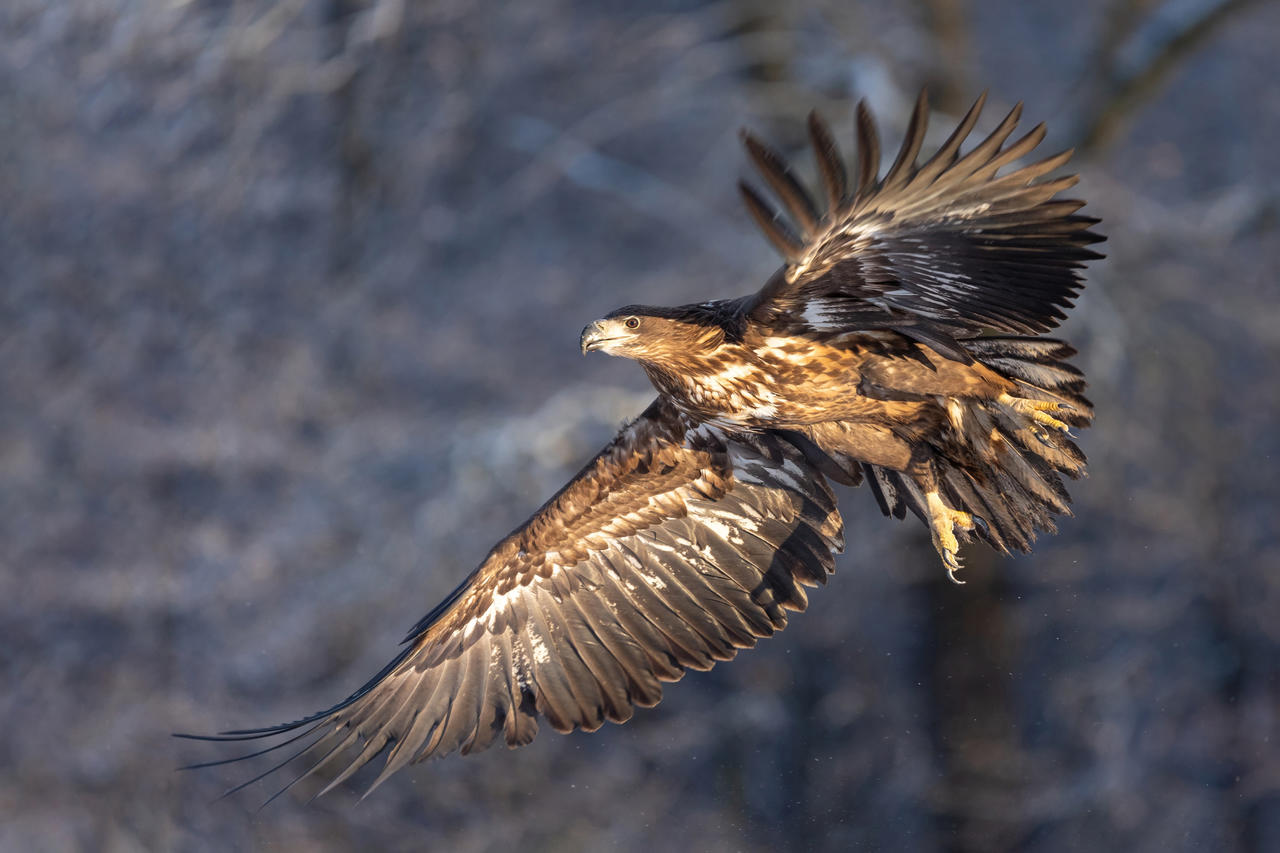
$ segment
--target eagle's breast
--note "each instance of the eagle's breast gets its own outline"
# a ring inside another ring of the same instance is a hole
[[[829,419],[834,394],[843,397],[856,393],[858,359],[853,349],[800,336],[776,337],[772,336],[724,346],[673,374],[668,374],[659,386],[681,408],[700,419],[731,428],[762,428],[788,423],[808,423]]]

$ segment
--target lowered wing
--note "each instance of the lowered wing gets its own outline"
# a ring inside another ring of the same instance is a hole
[[[385,764],[370,790],[404,765],[456,751],[478,751],[500,740],[514,748],[534,738],[540,714],[558,731],[595,730],[606,721],[625,722],[636,705],[653,706],[661,697],[661,681],[677,681],[688,668],[704,670],[786,626],[786,610],[802,610],[808,601],[801,586],[824,582],[842,545],[841,523],[830,488],[799,447],[778,433],[739,434],[695,424],[657,400],[534,516],[498,544],[474,573],[411,631],[403,651],[366,685],[330,709],[288,724],[194,738],[227,742],[278,737],[282,742],[249,755],[200,765],[228,763],[283,748],[294,752],[247,785],[289,764],[300,772],[282,791],[317,771],[331,777],[323,794],[384,752]]]
[[[962,156],[959,150],[976,123],[986,96],[976,102],[941,148],[923,165],[916,164],[929,119],[925,93],[920,94],[902,148],[884,178],[878,177],[881,151],[871,112],[860,102],[857,112],[858,160],[852,185],[828,128],[816,114],[810,116],[809,128],[826,202],[823,212],[780,156],[749,134],[743,138],[754,164],[783,204],[790,222],[746,182],[740,186],[750,212],[787,263],[747,306],[751,318],[775,329],[833,331],[893,328],[967,362],[969,356],[949,342],[988,329],[1018,334],[1039,334],[1056,326],[1082,286],[1078,271],[1086,260],[1102,257],[1085,247],[1104,238],[1087,229],[1099,220],[1075,213],[1085,203],[1054,197],[1077,182],[1075,176],[1042,179],[1069,159],[1070,150],[999,175],[999,171],[1031,153],[1046,135],[1043,123],[1007,145],[1022,112],[1018,104],[989,136]]]

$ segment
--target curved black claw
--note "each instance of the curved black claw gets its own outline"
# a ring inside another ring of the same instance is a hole
[[[971,517],[973,523],[978,529],[981,534],[986,538],[990,539],[990,528],[986,520],[979,515],[973,514]]]

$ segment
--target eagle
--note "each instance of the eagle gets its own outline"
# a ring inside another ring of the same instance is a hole
[[[878,132],[865,101],[856,108],[857,157],[851,178],[827,124],[811,113],[807,130],[817,164],[821,205],[776,151],[744,131],[745,150],[782,209],[745,181],[739,185],[748,210],[785,262],[760,290],[741,298],[670,307],[627,305],[586,326],[579,339],[582,353],[601,352],[637,361],[657,390],[657,398],[531,517],[496,545],[462,584],[411,629],[398,655],[354,693],[326,710],[283,725],[188,737],[218,741],[271,741],[247,755],[190,765],[204,768],[283,750],[282,759],[229,794],[287,766],[296,770],[276,796],[310,775],[323,774],[325,794],[382,754],[386,756],[366,795],[405,765],[438,756],[530,743],[543,717],[556,731],[595,730],[660,701],[663,682],[677,681],[688,669],[705,670],[782,629],[807,603],[806,588],[825,583],[844,544],[833,484],[855,486],[865,480],[884,515],[902,518],[909,511],[923,520],[946,572],[958,581],[960,544],[977,539],[1002,552],[1029,550],[1038,530],[1055,531],[1054,516],[1070,514],[1063,479],[1082,476],[1086,461],[1069,431],[1092,421],[1083,374],[1067,362],[1074,349],[1044,334],[1058,325],[1080,291],[1099,219],[1077,213],[1084,201],[1057,198],[1077,177],[1046,177],[1068,161],[1070,150],[1022,166],[1046,135],[1043,123],[1011,142],[1021,103],[981,142],[961,153],[986,100],[980,97],[937,151],[919,164],[930,109],[923,92],[914,107],[901,149],[882,177]]]

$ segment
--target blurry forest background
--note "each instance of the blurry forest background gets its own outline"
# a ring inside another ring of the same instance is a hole
[[[6,0],[0,13],[0,850],[894,850],[1280,850],[1280,297],[1280,4],[1226,0],[698,2],[311,0]],[[865,488],[844,494],[849,547],[832,582],[786,632],[730,664],[670,686],[662,706],[593,735],[544,733],[530,748],[416,766],[358,805],[351,787],[309,805],[286,796],[255,816],[270,787],[210,802],[250,768],[174,773],[176,765],[227,754],[168,735],[290,720],[343,697],[388,660],[404,632],[651,397],[635,365],[577,353],[582,325],[625,302],[679,303],[754,291],[778,263],[739,205],[734,181],[747,172],[736,134],[743,124],[797,154],[808,110],[822,109],[852,147],[852,105],[869,98],[892,156],[919,86],[929,85],[939,135],[983,88],[992,90],[986,130],[1017,100],[1028,104],[1023,126],[1049,121],[1048,151],[1076,144],[1082,195],[1110,240],[1064,333],[1079,347],[1099,419],[1082,437],[1093,475],[1073,487],[1078,515],[1028,557],[1004,559],[973,549],[963,588],[948,584],[921,524],[884,520]]]

